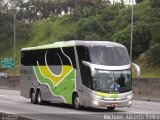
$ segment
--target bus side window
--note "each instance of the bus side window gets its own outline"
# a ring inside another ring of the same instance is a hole
[[[64,47],[63,50],[65,54],[69,57],[72,63],[72,66],[76,69],[77,68],[76,64],[75,55],[74,47]],[[69,63],[68,65],[70,65]]]
[[[87,87],[92,89],[93,88],[92,81],[94,80],[92,80],[90,68],[82,63],[82,61],[86,61],[90,62],[89,52],[87,47],[82,46],[78,46],[76,47],[77,51],[78,57],[80,69],[81,76],[83,85],[85,85]]]

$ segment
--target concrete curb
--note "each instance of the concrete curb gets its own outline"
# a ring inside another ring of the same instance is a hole
[[[11,77],[8,79],[0,79],[0,87],[1,89],[5,89],[18,90],[20,89],[20,78],[18,77]]]
[[[133,79],[133,93],[134,99],[139,100],[151,101],[156,102],[160,102],[160,78],[158,79],[152,78],[146,79],[148,78],[136,78],[138,79]]]
[[[18,115],[14,114],[4,113],[0,112],[0,120],[35,120],[35,119],[27,117],[27,116],[22,115]]]

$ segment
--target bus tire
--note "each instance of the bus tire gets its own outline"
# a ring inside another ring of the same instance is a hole
[[[37,101],[36,94],[35,90],[32,89],[30,93],[30,97],[32,105],[33,104],[37,104]]]
[[[37,102],[40,106],[41,105],[43,104],[42,95],[40,90],[38,90],[37,93]]]
[[[78,94],[75,94],[73,97],[73,104],[74,108],[78,110],[81,109],[80,100]]]
[[[107,107],[108,110],[111,111],[115,110],[115,107]]]

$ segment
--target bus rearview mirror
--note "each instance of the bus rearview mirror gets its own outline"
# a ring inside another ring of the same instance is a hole
[[[138,76],[140,76],[140,68],[137,64],[133,63],[132,62],[132,66],[136,69],[137,75]]]
[[[89,62],[85,61],[82,61],[83,64],[89,67],[90,67],[91,72],[91,76],[94,76],[95,72],[94,74],[94,69],[93,65]]]

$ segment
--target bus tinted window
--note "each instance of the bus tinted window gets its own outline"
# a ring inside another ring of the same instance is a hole
[[[131,63],[130,62],[127,50],[123,47],[115,47],[99,46],[91,46],[93,47],[89,47],[89,50],[91,59],[91,63],[100,65],[115,66],[127,65]]]
[[[38,61],[39,65],[63,65],[61,64],[66,65],[74,65],[72,66],[76,67],[75,56],[74,52],[74,48],[72,47],[65,47],[67,48],[62,48],[62,51],[61,48],[48,49],[38,50],[22,51],[21,56],[21,61],[22,65],[29,66],[36,66]]]
[[[92,85],[93,87],[92,82],[94,80],[92,80],[90,68],[82,63],[82,61],[90,61],[89,55],[89,51],[87,47],[82,46],[78,46],[76,47],[77,51],[78,57],[80,69],[81,76],[83,85],[85,85],[87,87],[92,89]]]

